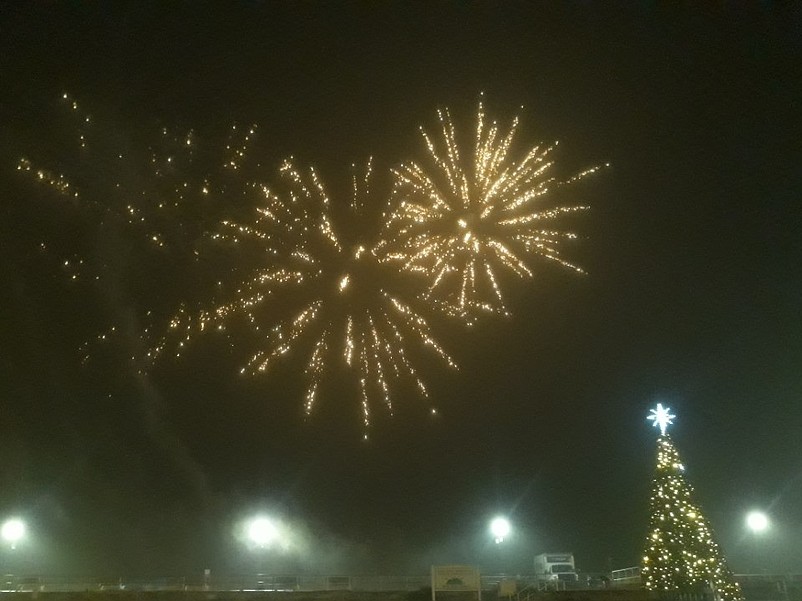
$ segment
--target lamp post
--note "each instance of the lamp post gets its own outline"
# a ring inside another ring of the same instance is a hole
[[[752,566],[755,572],[759,571],[758,564],[759,566],[761,547],[759,542],[763,535],[770,528],[770,520],[764,512],[755,510],[748,513],[745,520],[746,525],[752,534],[753,544],[753,561],[756,565]]]
[[[257,515],[246,521],[243,525],[243,532],[245,541],[251,552],[256,564],[256,590],[264,590],[271,586],[269,580],[270,576],[267,574],[269,559],[274,556],[274,552],[286,550],[288,546],[288,532],[285,524],[277,519],[263,515]]]
[[[13,517],[4,521],[0,527],[0,537],[3,543],[9,547],[11,551],[8,555],[5,562],[6,566],[5,571],[16,573],[21,568],[23,559],[16,550],[18,545],[24,541],[26,537],[26,524],[21,518]],[[13,576],[9,575],[4,578],[1,586],[4,591],[15,587]]]
[[[18,518],[10,518],[3,523],[2,528],[0,528],[0,535],[4,541],[8,543],[12,550],[25,538],[26,530],[25,522]]]

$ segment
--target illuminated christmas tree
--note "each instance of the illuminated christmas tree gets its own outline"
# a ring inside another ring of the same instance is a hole
[[[658,440],[657,466],[653,481],[650,502],[650,524],[641,570],[643,581],[646,589],[676,593],[712,594],[714,598],[729,601],[741,601],[743,597],[739,586],[735,581],[724,556],[715,540],[711,527],[693,498],[693,489],[686,480],[679,454],[666,430],[675,416],[671,415],[669,409],[658,404],[649,417],[662,432]]]

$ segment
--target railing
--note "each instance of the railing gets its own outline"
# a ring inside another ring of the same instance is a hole
[[[332,591],[344,590],[380,592],[413,591],[430,586],[430,575],[408,576],[287,575],[246,574],[188,578],[178,577],[152,578],[99,578],[46,576],[32,577],[22,577],[6,576],[0,586],[0,592],[38,591],[57,592],[111,591],[178,591],[185,590],[219,592],[226,591]]]
[[[610,574],[610,580],[611,586],[618,588],[636,588],[641,586],[640,566],[634,566],[634,567],[612,570]]]
[[[750,601],[802,601],[802,574],[745,574],[734,574],[734,580],[740,585],[745,597]],[[611,576],[611,585],[616,588],[642,587],[640,579],[640,568],[636,566],[612,571]],[[707,601],[712,595],[699,594],[659,593],[660,600],[669,601]]]
[[[101,578],[16,575],[6,575],[0,582],[0,592],[31,591],[60,592],[109,591],[207,591],[211,592],[234,591],[317,591],[410,592],[428,588],[431,583],[429,574],[402,576],[356,575],[333,574],[315,575],[250,574],[238,575],[198,575],[191,577],[136,578],[117,577]],[[638,567],[612,571],[611,581],[597,584],[583,580],[568,586],[562,581],[540,582],[532,576],[482,575],[482,589],[486,591],[497,590],[501,580],[516,580],[518,588],[514,601],[528,601],[540,593],[553,590],[578,589],[588,590],[625,587],[633,581],[641,582]],[[802,600],[802,574],[736,574],[735,579],[746,590],[757,594],[746,596],[751,599],[776,598]]]
[[[536,581],[523,584],[525,585],[516,593],[516,601],[528,601],[544,592],[553,591],[564,591],[567,587],[565,581],[561,581],[557,580],[553,581],[536,580]]]

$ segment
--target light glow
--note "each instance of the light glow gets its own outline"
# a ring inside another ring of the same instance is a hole
[[[17,518],[11,518],[4,522],[0,531],[0,535],[4,541],[10,544],[12,549],[25,537],[26,531],[26,527],[24,522]]]
[[[496,544],[499,544],[504,541],[506,537],[510,534],[511,526],[507,519],[503,517],[495,517],[490,524],[490,530]]]
[[[261,547],[266,547],[275,542],[278,536],[278,530],[275,524],[268,518],[260,517],[252,520],[248,526],[248,530],[247,534],[250,541]]]
[[[754,533],[761,533],[767,530],[769,526],[769,520],[765,513],[758,511],[752,511],[747,515],[746,520],[747,527]]]

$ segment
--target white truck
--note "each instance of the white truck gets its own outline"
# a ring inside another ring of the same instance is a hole
[[[550,553],[543,553],[535,556],[534,561],[534,568],[536,579],[540,582],[557,586],[562,583],[569,585],[578,581],[578,576],[575,565],[573,553],[569,552],[552,552]]]

